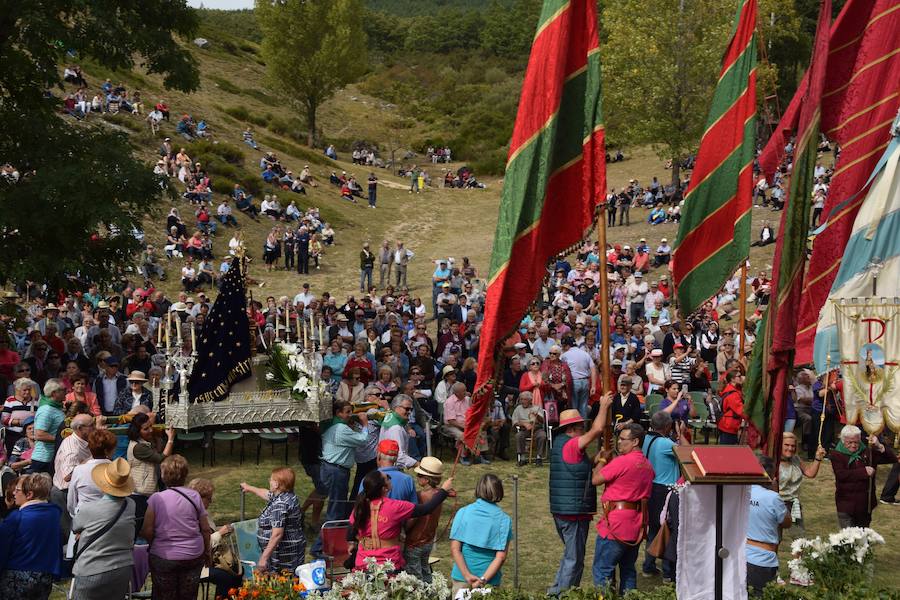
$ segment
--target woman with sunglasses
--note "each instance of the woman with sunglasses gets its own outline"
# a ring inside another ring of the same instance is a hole
[[[541,371],[541,360],[537,357],[532,357],[528,364],[528,370],[523,373],[520,379],[519,386],[519,392],[530,392],[532,395],[532,405],[543,409],[544,405],[544,392],[551,391],[548,383],[545,383],[543,374]]]

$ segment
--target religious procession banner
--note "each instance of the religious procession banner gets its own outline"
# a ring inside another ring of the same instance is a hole
[[[859,423],[868,433],[879,433],[886,425],[894,431],[900,430],[900,346],[900,298],[888,299],[871,298],[857,303],[845,300],[834,303],[840,353],[840,357],[832,357],[833,364],[839,362],[844,380],[843,393],[846,409],[847,423]]]

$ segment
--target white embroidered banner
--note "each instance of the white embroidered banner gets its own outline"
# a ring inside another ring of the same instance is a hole
[[[840,353],[840,365],[843,378],[843,395],[846,407],[847,423],[861,424],[868,433],[879,433],[886,425],[894,431],[900,430],[900,353],[900,299],[870,298],[838,301],[834,305]],[[833,356],[832,364],[838,363]]]

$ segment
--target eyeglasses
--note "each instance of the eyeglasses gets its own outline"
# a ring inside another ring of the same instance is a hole
[[[412,410],[412,406],[409,406],[401,405],[396,408],[401,408],[405,411],[409,411]]]
[[[557,356],[560,354],[557,352],[549,352],[548,354],[551,356]]]

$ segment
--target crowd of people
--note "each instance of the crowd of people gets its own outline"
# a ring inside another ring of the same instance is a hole
[[[274,468],[265,487],[243,482],[242,489],[267,503],[258,518],[259,571],[291,571],[324,551],[321,536],[308,543],[305,525],[347,519],[355,569],[372,557],[427,580],[443,502],[455,494],[442,462],[428,454],[429,440],[453,447],[462,466],[515,460],[520,469],[549,467],[550,511],[564,551],[549,593],[581,585],[590,522],[598,512],[592,581],[600,587],[616,581],[622,591],[635,588],[641,544],[647,545],[640,570],[649,577],[675,578],[678,464],[673,451],[710,425],[717,444],[744,442],[750,421],[744,413],[743,383],[758,321],[769,303],[769,275],[764,270],[742,282],[736,275],[694,315],[679,315],[673,307],[669,271],[673,250],[664,236],[653,249],[644,237],[631,245],[585,243],[573,256],[555,261],[539,299],[504,344],[499,383],[472,452],[461,444],[466,416],[474,391],[486,285],[469,259],[438,258],[423,298],[412,293],[406,271],[415,254],[400,241],[385,240],[376,251],[365,242],[359,253],[359,295],[342,300],[305,282],[297,295],[250,302],[248,310],[261,352],[283,339],[301,339],[294,323],[322,322],[309,341],[322,357],[321,377],[334,397],[332,420],[300,429],[301,462],[314,490],[302,502],[295,493],[297,475],[289,466]],[[4,470],[0,516],[0,597],[48,598],[54,581],[71,571],[73,598],[124,595],[145,558],[155,598],[195,598],[204,566],[220,597],[240,582],[240,567],[217,559],[216,547],[233,532],[210,521],[215,486],[205,478],[188,479],[189,461],[176,452],[177,433],[165,424],[165,406],[156,395],[166,359],[162,332],[170,319],[189,331],[202,328],[212,306],[204,290],[215,285],[243,244],[238,230],[221,252],[212,248],[218,227],[239,228],[227,200],[211,214],[211,182],[203,167],[165,137],[155,171],[183,182],[195,218],[188,226],[174,207],[167,216],[165,258],[183,260],[180,292],[173,298],[153,284],[167,272],[151,243],[141,256],[141,283],[122,280],[112,289],[57,290],[26,281],[7,291],[0,312],[0,382],[8,393],[0,417]],[[841,378],[798,369],[789,393],[780,463],[760,457],[760,465],[778,482],[777,491],[753,486],[747,545],[748,582],[755,594],[776,577],[781,530],[804,530],[799,488],[828,460],[834,472],[836,520],[842,526],[868,526],[878,502],[874,477],[878,463],[893,465],[879,501],[896,506],[900,465],[883,436],[868,436],[843,421]],[[512,532],[511,520],[498,505],[504,494],[501,479],[487,472],[475,487],[475,501],[457,512],[449,533],[454,591],[500,585]],[[264,270],[295,269],[302,275],[317,267],[336,234],[313,207],[302,212],[292,200],[283,210],[276,194],[267,194],[259,207],[239,184],[231,198],[246,217],[274,221],[262,247]],[[608,197],[609,226],[630,225],[630,208],[644,206],[659,223],[679,220],[682,186],[664,186],[655,177],[645,189],[636,180]],[[315,183],[307,165],[296,179],[271,152],[259,161],[264,181],[297,194]],[[784,180],[755,187],[756,203],[781,210]],[[141,103],[106,81],[101,110]],[[362,196],[361,184],[345,172],[330,178],[348,201]],[[428,186],[427,173],[415,166],[407,171],[411,194]],[[127,447],[121,457],[111,423],[127,422]],[[665,548],[648,551],[664,522],[673,534]],[[615,450],[590,451],[607,429],[615,435]],[[600,272],[609,280],[609,314],[601,314]],[[188,140],[200,134],[189,117],[175,129]],[[824,200],[830,173],[822,168],[814,195]],[[445,181],[468,188],[472,175],[448,172]],[[368,203],[376,207],[377,176],[368,176]],[[737,320],[741,301],[752,307],[743,328]],[[66,80],[83,86],[81,71],[71,66]],[[432,162],[449,161],[449,148],[431,152]],[[607,357],[600,342],[606,326],[612,342]],[[184,336],[179,352],[192,353],[192,336]],[[602,359],[609,358],[611,377],[603,382]],[[153,107],[168,120],[167,105]],[[243,140],[256,148],[249,128]],[[740,296],[745,283],[753,294]]]
[[[605,261],[594,243],[584,244],[570,263],[559,260],[538,304],[506,343],[501,386],[484,422],[475,453],[461,449],[461,465],[515,459],[521,467],[550,465],[552,511],[565,551],[551,592],[580,584],[588,520],[569,516],[594,514],[595,502],[571,491],[601,484],[608,518],[600,521],[592,580],[599,585],[610,583],[617,568],[620,587],[633,587],[641,511],[633,509],[646,499],[650,508],[648,543],[678,474],[671,448],[690,439],[700,411],[709,414],[720,444],[740,442],[746,431],[742,386],[755,320],[769,299],[765,272],[751,278],[752,307],[741,356],[736,315],[738,281],[732,281],[699,311],[680,322],[673,311],[666,267],[670,253],[663,239],[651,258],[647,243],[605,249]],[[353,517],[360,555],[408,562],[425,577],[429,528],[403,548],[393,532],[408,518],[430,523],[449,489],[438,482],[443,470],[427,452],[427,439],[458,447],[474,386],[480,324],[483,316],[484,284],[470,260],[437,259],[431,280],[431,301],[410,294],[404,268],[415,255],[401,243],[385,241],[375,253],[366,244],[360,252],[360,296],[341,301],[327,292],[317,294],[308,282],[295,297],[270,297],[247,308],[259,331],[259,349],[299,333],[282,325],[321,318],[324,326],[311,341],[322,352],[322,375],[335,399],[335,419],[327,426],[301,434],[304,468],[316,488],[306,503],[317,523],[327,502],[326,520]],[[123,460],[135,487],[129,491],[136,539],[150,542],[150,567],[155,586],[193,586],[205,537],[180,554],[154,553],[155,503],[166,500],[191,515],[189,502],[159,489],[183,486],[188,471],[185,462],[167,484],[163,465],[185,460],[174,453],[174,432],[159,429],[165,410],[148,390],[159,383],[165,359],[158,331],[170,314],[188,329],[202,326],[212,303],[204,293],[171,299],[153,286],[128,285],[104,295],[95,287],[63,295],[31,285],[8,292],[2,312],[7,335],[0,339],[0,371],[9,395],[2,412],[7,463],[20,478],[53,472],[55,480],[28,480],[38,502],[57,505],[60,522],[75,530],[84,476],[75,477],[80,464],[111,459],[110,447],[99,439],[109,420],[128,415],[130,441]],[[804,524],[797,491],[803,479],[815,476],[827,456],[837,478],[837,510],[841,524],[867,524],[871,518],[875,467],[878,462],[897,465],[895,456],[879,437],[864,439],[851,425],[841,429],[841,381],[799,370],[790,393],[778,496],[794,527]],[[273,474],[269,488],[245,487],[270,502],[272,515],[259,520],[273,531],[259,536],[264,568],[294,567],[307,556],[298,499],[281,495],[293,492],[293,474]],[[462,587],[498,583],[509,532],[501,527],[489,539],[455,521],[450,541],[459,541],[452,579]],[[611,381],[601,382],[600,307],[597,287],[603,263],[610,283]],[[498,523],[499,481],[483,485],[471,518]],[[587,450],[608,425],[617,435],[618,456],[600,455],[598,469]],[[881,497],[885,504],[894,504],[898,473],[892,473]],[[24,504],[7,482],[7,512]],[[753,551],[766,581],[774,551],[758,559]],[[382,532],[371,532],[372,513],[388,519]],[[673,558],[663,557],[662,576],[674,577]],[[412,469],[423,490],[401,477],[403,469]],[[33,575],[33,585],[43,585],[54,568]],[[658,572],[649,557],[641,565],[648,576]],[[63,440],[58,435],[65,421],[73,433]],[[374,407],[384,418],[367,418],[365,409]],[[319,540],[310,546],[310,557],[322,552]],[[182,351],[192,351],[187,335]]]

